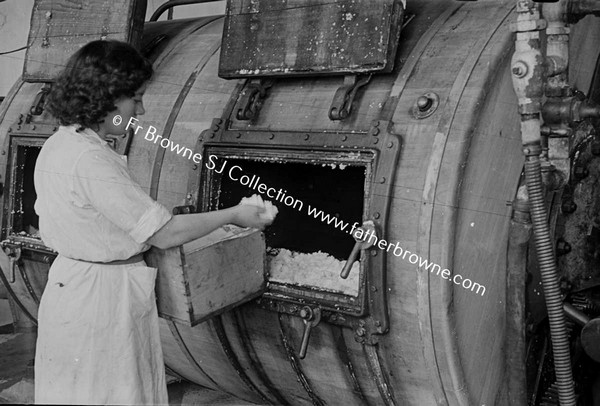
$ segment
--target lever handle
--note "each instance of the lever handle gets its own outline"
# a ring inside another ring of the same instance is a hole
[[[305,327],[302,339],[301,346],[299,354],[299,359],[304,359],[306,355],[308,343],[310,335],[310,333],[312,329],[312,323],[305,320],[304,323],[305,323]]]
[[[357,241],[354,246],[347,261],[346,262],[340,274],[341,279],[345,279],[348,277],[353,265],[357,258],[363,244],[363,242],[359,241]]]
[[[303,319],[305,326],[302,339],[300,350],[298,355],[300,359],[304,359],[306,355],[309,340],[312,329],[315,326],[320,323],[321,317],[321,312],[320,308],[311,309],[310,307],[306,306],[300,310],[300,315]]]
[[[375,236],[377,242],[378,238],[376,234],[375,222],[368,220],[363,222],[362,226],[358,228],[354,231],[353,236],[356,242],[340,274],[341,279],[345,279],[348,277],[354,263],[357,260],[360,250],[369,248],[375,244],[371,240],[371,236]],[[361,232],[360,236],[357,235],[360,230]]]
[[[16,267],[17,261],[19,261],[21,257],[21,248],[17,245],[10,244],[5,241],[2,242],[2,247],[5,253],[8,257],[10,266],[10,271],[9,269],[10,274],[9,283],[15,283],[16,279]]]
[[[15,257],[11,256],[9,256],[10,268],[10,276],[9,283],[15,283],[16,279],[15,273],[16,274],[15,270],[16,266],[16,261]]]

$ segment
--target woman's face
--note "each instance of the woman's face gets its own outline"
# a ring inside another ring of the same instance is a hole
[[[109,113],[100,125],[99,135],[122,135],[126,133],[128,123],[130,122],[130,118],[134,118],[145,113],[142,99],[147,86],[146,82],[137,90],[133,97],[128,97],[124,96],[115,101],[116,110]],[[120,115],[120,119],[116,117]]]

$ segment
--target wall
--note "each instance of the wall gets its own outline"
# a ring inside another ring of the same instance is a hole
[[[3,52],[14,50],[27,45],[27,41],[34,0],[0,0],[0,98],[6,96],[11,87],[22,73],[25,50],[13,53],[2,55]],[[175,7],[173,18],[189,18],[198,16],[224,14],[225,8],[225,1],[217,1],[209,3]],[[147,21],[159,5],[165,3],[165,0],[148,0],[146,19]],[[168,17],[166,11],[159,20],[164,20]]]

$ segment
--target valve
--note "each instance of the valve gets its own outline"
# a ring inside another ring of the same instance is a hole
[[[375,236],[375,242],[379,241],[376,233],[375,222],[368,220],[362,223],[364,224],[355,230],[352,234],[356,242],[340,274],[341,279],[345,279],[348,277],[354,263],[357,259],[358,255],[361,250],[370,248],[375,244],[371,242],[371,236]]]
[[[300,311],[300,317],[303,319],[305,326],[301,344],[300,350],[298,355],[300,359],[304,359],[306,355],[308,343],[313,326],[314,327],[320,323],[321,317],[321,308],[315,308],[313,309],[308,306],[304,306]]]

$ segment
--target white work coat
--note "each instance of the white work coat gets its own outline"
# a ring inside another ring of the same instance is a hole
[[[35,208],[40,220],[40,234],[44,243],[59,253],[49,272],[48,282],[41,299],[38,317],[38,337],[35,362],[35,403],[76,404],[164,404],[168,403],[154,292],[156,269],[148,267],[144,262],[122,265],[108,265],[96,263],[127,259],[150,248],[144,242],[172,218],[168,210],[150,198],[130,176],[125,161],[92,130],[75,131],[78,126],[61,126],[57,132],[47,140],[37,160],[34,177],[37,196]]]

